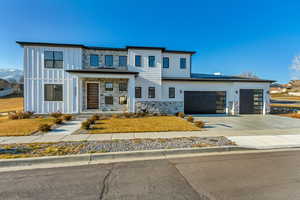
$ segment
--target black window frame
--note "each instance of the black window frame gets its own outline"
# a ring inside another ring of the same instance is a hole
[[[128,91],[128,86],[127,82],[120,82],[119,85],[119,91],[121,92]]]
[[[148,87],[148,98],[155,98],[155,87]]]
[[[119,56],[119,67],[126,67],[127,65],[127,56]],[[125,59],[125,63],[123,64],[121,64],[121,58]]]
[[[63,101],[63,84],[44,84],[44,101]],[[52,92],[46,89],[49,87],[51,87],[51,86],[55,88],[50,88],[50,90],[54,90]],[[58,87],[60,88],[56,91],[55,92],[56,87]],[[61,94],[56,94],[59,92]]]
[[[112,105],[115,103],[113,102],[114,100],[113,96],[105,96],[104,101],[105,105]]]
[[[180,69],[186,69],[187,67],[187,59],[185,58],[180,58]],[[183,65],[184,63],[184,67]],[[184,62],[183,63],[183,61],[184,61]]]
[[[163,57],[163,68],[169,68],[169,57]],[[167,66],[165,66],[165,60],[167,60]]]
[[[155,67],[155,56],[148,56],[148,67]]]
[[[90,66],[95,67],[99,66],[99,55],[95,54],[90,54]],[[95,65],[92,64],[92,57],[97,57],[97,64]]]
[[[119,104],[122,105],[126,105],[127,103],[127,96],[119,96]],[[124,98],[124,100],[120,99],[123,98]]]
[[[113,91],[113,82],[105,82],[105,91]],[[107,87],[109,83],[110,85],[111,83],[111,87]]]
[[[135,87],[135,98],[142,98],[142,87]],[[139,94],[139,95],[138,96],[138,94]]]
[[[140,55],[135,55],[135,66],[137,67],[141,67],[142,65],[142,56]],[[139,58],[139,62],[137,62],[137,58]]]
[[[169,87],[169,98],[175,98],[176,96],[176,91],[175,87]]]
[[[63,69],[64,64],[63,63],[63,51],[44,51],[44,68],[51,69]],[[51,58],[47,58],[46,54],[49,54]],[[58,53],[62,55],[58,57],[60,57],[62,58],[56,58],[59,56],[57,55]],[[51,62],[51,66],[50,67],[46,65],[50,64]],[[61,66],[57,67],[58,63]]]
[[[104,56],[104,60],[105,66],[107,66],[112,67],[113,65],[113,55],[106,55]],[[111,64],[109,63],[108,62],[108,58],[111,58]]]

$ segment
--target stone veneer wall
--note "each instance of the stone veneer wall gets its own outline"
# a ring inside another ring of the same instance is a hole
[[[136,104],[136,112],[144,112],[153,113],[170,114],[174,114],[178,112],[184,112],[184,102],[182,101],[137,101]]]
[[[126,79],[94,79],[90,78],[88,79],[84,79],[82,85],[82,106],[83,110],[86,110],[86,82],[90,81],[95,82],[99,82],[100,86],[100,102],[99,111],[119,111],[121,112],[128,111],[128,101],[127,99],[127,104],[119,104],[119,98],[120,96],[124,96],[128,97],[128,80]],[[105,96],[113,96],[113,105],[106,105],[105,102]],[[113,84],[113,91],[105,91],[105,83],[107,82],[112,82]],[[127,91],[119,91],[119,83],[121,82],[126,82],[127,84]]]
[[[122,69],[126,69],[128,67],[119,67],[119,56],[128,56],[128,52],[126,51],[117,51],[99,50],[84,50],[83,53],[82,60],[83,64],[83,68],[90,68],[101,67],[105,67],[105,55],[113,55],[113,66],[111,67],[117,67]],[[90,54],[95,54],[99,56],[99,66],[90,66]],[[127,57],[127,61],[128,63],[128,59]]]

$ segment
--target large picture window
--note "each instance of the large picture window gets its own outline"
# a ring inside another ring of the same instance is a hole
[[[63,68],[63,52],[61,51],[44,51],[44,67],[47,68]]]
[[[45,84],[44,87],[44,97],[45,101],[63,101],[63,85],[61,84]]]

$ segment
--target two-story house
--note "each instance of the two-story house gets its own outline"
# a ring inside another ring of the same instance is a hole
[[[268,80],[218,75],[196,74],[192,73],[192,56],[196,52],[188,51],[170,50],[160,47],[127,46],[123,48],[93,47],[79,44],[67,44],[24,42],[16,42],[24,48],[24,110],[42,114],[60,111],[64,113],[119,112],[139,112],[170,113],[184,112],[188,114],[213,114],[217,113],[233,115],[240,114],[265,114],[269,112],[269,86],[272,81]]]

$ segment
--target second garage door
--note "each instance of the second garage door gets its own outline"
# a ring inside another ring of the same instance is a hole
[[[226,92],[224,91],[185,91],[184,94],[184,110],[186,114],[224,114],[226,111]]]

